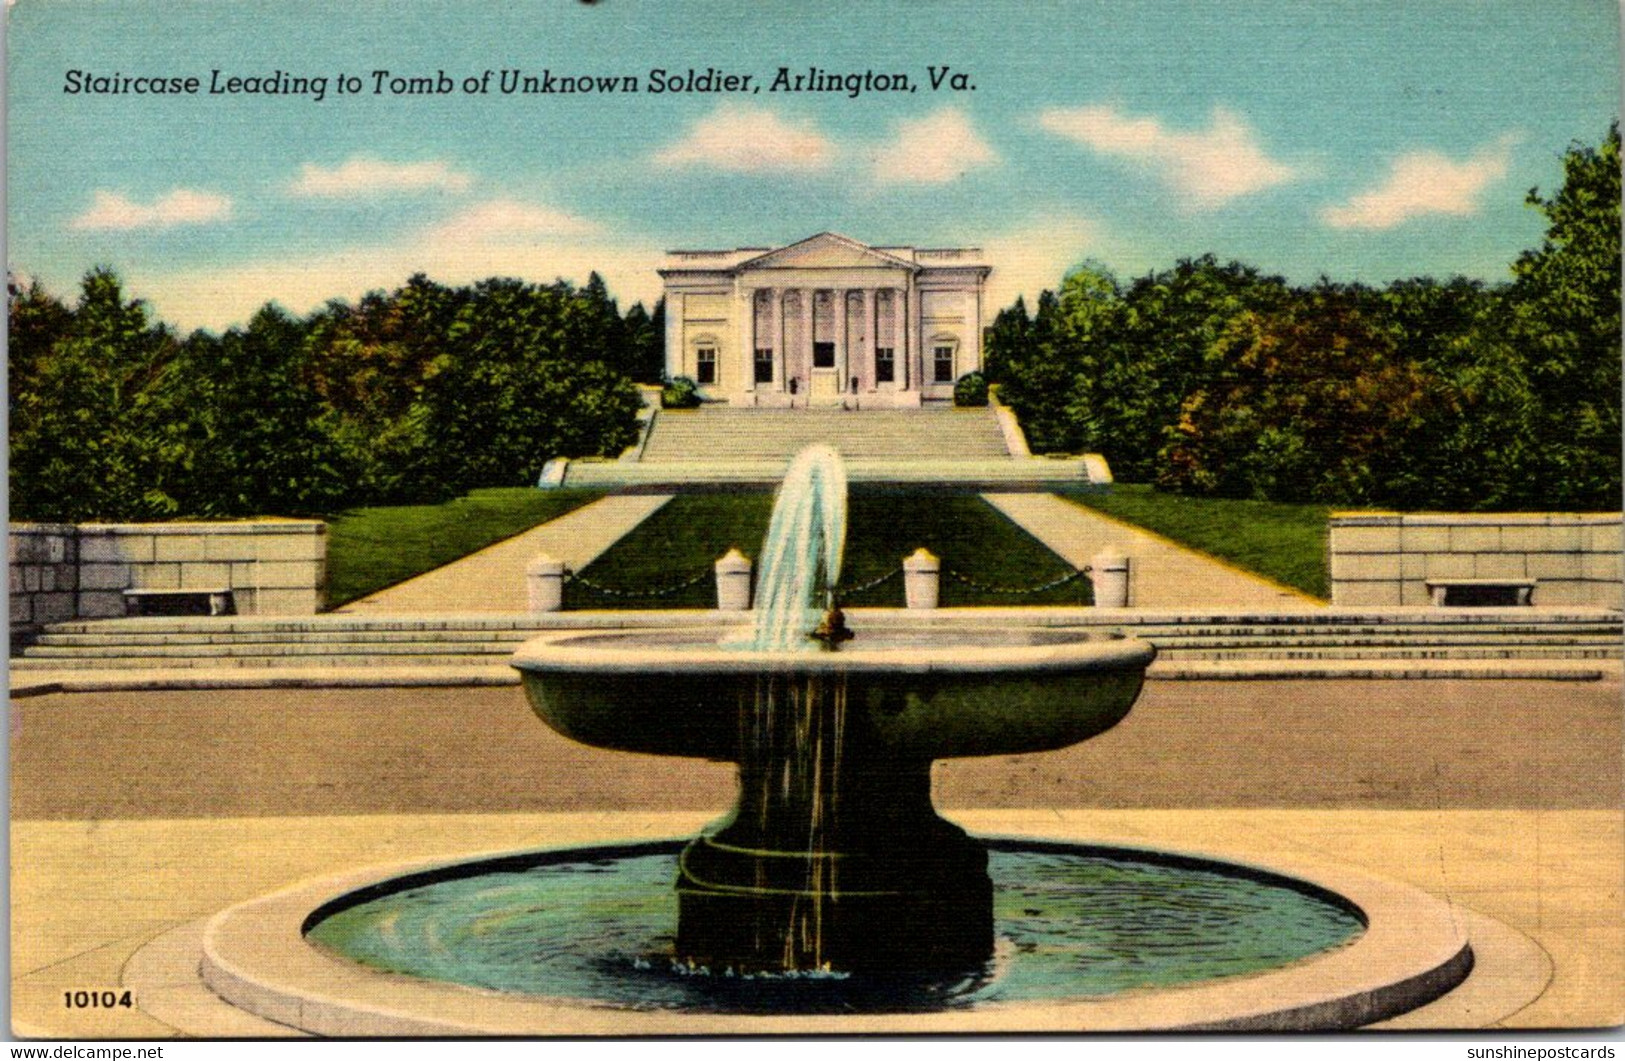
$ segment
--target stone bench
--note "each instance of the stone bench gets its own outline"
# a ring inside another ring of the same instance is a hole
[[[1433,606],[1473,606],[1488,607],[1511,606],[1530,606],[1532,594],[1539,580],[1533,579],[1427,579],[1426,583]]]
[[[196,589],[127,589],[123,591],[127,616],[215,616],[235,614],[232,589],[215,587]]]

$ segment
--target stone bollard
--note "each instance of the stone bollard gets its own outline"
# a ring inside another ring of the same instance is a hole
[[[563,588],[566,566],[564,562],[545,554],[539,554],[527,563],[525,571],[529,609],[531,613],[555,612],[563,608]]]
[[[902,561],[906,607],[910,609],[934,609],[938,606],[939,594],[940,559],[922,547]]]
[[[742,611],[750,609],[752,564],[737,548],[732,548],[715,563],[717,606],[720,611]]]
[[[1108,546],[1090,560],[1090,576],[1092,581],[1095,607],[1124,608],[1129,606],[1130,572],[1130,561],[1125,555]]]

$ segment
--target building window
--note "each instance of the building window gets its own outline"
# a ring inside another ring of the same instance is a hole
[[[813,368],[835,368],[835,344],[831,342],[814,342],[813,347]]]
[[[878,347],[875,351],[875,383],[895,383],[895,360],[893,347]]]
[[[717,380],[717,353],[714,347],[699,347],[696,353],[696,382],[702,385],[715,384]]]
[[[772,382],[774,377],[774,365],[773,350],[769,348],[757,348],[754,353],[754,382],[759,384]]]
[[[933,380],[937,383],[950,383],[954,381],[954,347],[950,345],[935,345],[933,349]]]

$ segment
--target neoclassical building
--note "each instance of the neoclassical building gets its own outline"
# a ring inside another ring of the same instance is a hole
[[[977,248],[872,247],[838,234],[822,233],[785,247],[670,252],[661,270],[666,298],[666,363],[668,376],[695,379],[707,398],[739,406],[798,407],[845,404],[857,408],[905,407],[952,399],[954,380],[981,367],[984,285],[991,270]]]

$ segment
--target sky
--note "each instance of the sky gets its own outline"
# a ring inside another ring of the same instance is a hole
[[[1568,145],[1599,142],[1620,110],[1618,6],[1611,0],[1312,0],[1030,0],[852,0],[839,4],[694,0],[312,2],[292,0],[12,0],[7,19],[7,248],[9,269],[69,298],[87,269],[109,265],[163,319],[184,330],[239,325],[269,300],[301,315],[331,299],[396,288],[416,271],[453,285],[495,275],[581,282],[596,268],[623,304],[659,297],[658,263],[668,249],[782,245],[828,229],[876,245],[981,246],[995,269],[988,285],[994,306],[1057,284],[1068,269],[1095,261],[1126,279],[1208,252],[1301,282],[1460,275],[1500,282],[1520,251],[1540,243],[1543,219],[1523,202],[1528,189],[1557,190]],[[501,75],[607,78],[638,92],[503,93]],[[653,70],[680,76],[691,70],[752,78],[742,91],[657,91]],[[774,91],[779,70],[859,76],[856,91]],[[194,92],[101,91],[116,77],[196,81]],[[247,91],[303,78],[300,92]]]

